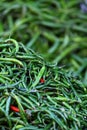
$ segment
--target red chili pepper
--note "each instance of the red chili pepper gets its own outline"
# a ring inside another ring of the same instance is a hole
[[[15,112],[19,112],[20,111],[19,108],[16,107],[12,105],[10,106],[11,110],[13,110]]]
[[[40,80],[40,83],[44,83],[45,81],[42,77]]]

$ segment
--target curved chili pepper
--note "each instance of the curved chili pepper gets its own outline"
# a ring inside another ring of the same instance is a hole
[[[11,110],[13,110],[15,112],[19,112],[20,111],[19,108],[12,105],[10,106]]]

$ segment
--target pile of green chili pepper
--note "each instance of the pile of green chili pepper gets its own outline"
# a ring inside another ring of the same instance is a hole
[[[13,39],[6,39],[8,40],[1,41],[0,44],[0,129],[3,130],[58,130],[85,130],[87,127],[87,86],[85,86],[79,77],[70,72],[63,70],[63,68],[58,66],[51,63],[46,62],[40,55],[35,53],[32,49],[28,49],[21,43]]]

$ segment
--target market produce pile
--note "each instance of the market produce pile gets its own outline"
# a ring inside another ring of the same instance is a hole
[[[1,0],[0,3],[0,129],[3,130],[53,130],[87,130],[87,0],[37,0],[11,0],[13,1],[5,0]]]
[[[61,69],[56,65],[51,65],[53,64],[46,63],[42,57],[38,55],[30,49],[26,49],[24,45],[21,43],[19,43],[13,39],[8,39],[6,40],[1,42],[0,47],[0,129],[15,129],[19,127],[23,127],[24,129],[40,129],[44,130],[53,129],[59,129],[63,130],[63,129],[67,130],[72,129],[77,129],[79,130],[84,128],[87,127],[87,87],[83,84],[79,78],[80,77],[75,77],[74,74],[65,71]],[[20,110],[15,110],[11,107],[15,107],[19,109]]]

